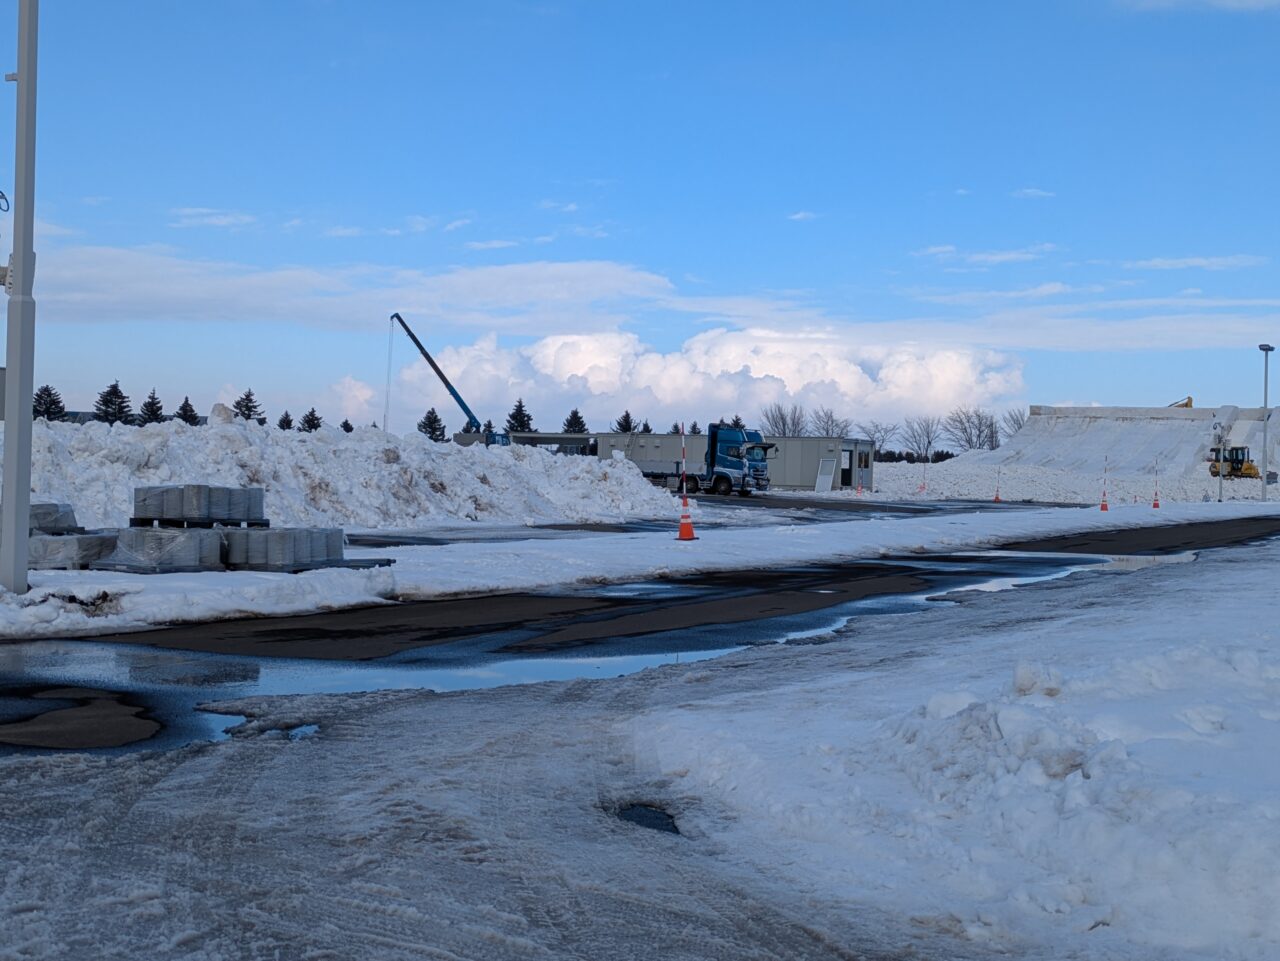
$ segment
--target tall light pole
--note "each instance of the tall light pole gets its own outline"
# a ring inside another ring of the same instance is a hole
[[[1262,499],[1265,503],[1268,499],[1267,483],[1268,479],[1268,425],[1270,412],[1268,392],[1269,368],[1269,355],[1275,348],[1269,344],[1259,344],[1259,350],[1264,354],[1264,394],[1261,469],[1262,475]]]
[[[3,487],[0,493],[0,586],[19,595],[27,591],[31,463],[35,305],[32,295],[35,256],[33,247],[38,0],[19,0],[18,71],[5,77],[17,84],[15,187],[13,207],[13,253],[5,275],[8,307],[3,464]]]

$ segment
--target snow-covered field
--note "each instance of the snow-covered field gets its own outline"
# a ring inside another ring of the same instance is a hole
[[[633,465],[579,457],[557,457],[533,447],[468,447],[433,443],[417,432],[401,436],[363,427],[350,434],[328,427],[307,435],[239,420],[194,428],[175,422],[137,427],[36,422],[33,435],[33,499],[72,503],[82,527],[125,526],[132,511],[132,491],[137,486],[190,483],[264,487],[267,516],[278,526],[409,527],[470,520],[516,523],[603,521],[670,515],[674,500],[647,482]]]
[[[820,645],[756,647],[724,658],[622,677],[438,696],[422,692],[264,699],[217,706],[252,718],[231,741],[158,754],[0,758],[0,907],[6,922],[0,958],[486,958],[664,958],[1018,958],[1042,961],[1268,961],[1280,955],[1279,873],[1280,640],[1272,613],[1280,545],[1273,541],[1125,574],[1089,573],[907,614],[858,619]],[[627,802],[657,803],[674,813],[683,837],[623,824],[609,812]],[[291,741],[280,729],[318,723],[318,735]]]
[[[369,570],[321,570],[298,575],[247,572],[153,575],[54,571],[32,572],[30,593],[21,597],[0,592],[0,638],[89,636],[168,624],[260,615],[278,615],[374,604],[393,598],[408,600],[499,591],[535,590],[583,583],[616,582],[703,571],[751,569],[907,552],[993,546],[1014,540],[1085,531],[1277,514],[1280,504],[1197,504],[1172,505],[1157,512],[1147,507],[1119,507],[1107,513],[1085,509],[1037,509],[865,519],[842,523],[707,529],[694,542],[676,543],[674,512],[670,533],[578,534],[559,538],[348,551],[353,555],[394,557],[394,567]]]

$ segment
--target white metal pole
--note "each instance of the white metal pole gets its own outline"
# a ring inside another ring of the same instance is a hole
[[[17,82],[16,139],[13,258],[10,263],[5,396],[6,407],[3,458],[3,487],[0,502],[0,585],[19,595],[28,591],[28,550],[30,503],[35,304],[32,294],[35,256],[33,246],[38,0],[19,0],[18,72],[5,76]]]
[[[1268,429],[1270,412],[1268,391],[1269,371],[1269,355],[1274,348],[1267,343],[1259,346],[1264,355],[1264,400],[1261,462],[1262,466],[1262,499],[1265,503],[1268,499],[1267,481],[1268,477]]]

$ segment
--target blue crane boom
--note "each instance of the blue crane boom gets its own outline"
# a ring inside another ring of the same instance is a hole
[[[399,313],[391,314],[391,320],[398,322],[404,331],[440,379],[452,397],[467,417],[468,425],[474,433],[482,433],[482,424],[450,381]],[[487,436],[486,443],[491,443]]]

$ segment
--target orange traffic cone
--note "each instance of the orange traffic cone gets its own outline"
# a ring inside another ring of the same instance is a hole
[[[1107,498],[1105,490],[1103,492],[1100,508],[1100,510],[1105,512],[1110,510],[1109,509]]]
[[[699,538],[695,535],[690,513],[687,496],[682,497],[682,510],[677,541],[692,541]]]
[[[994,499],[994,503],[1001,503],[1000,491],[1000,473],[998,470]]]
[[[1107,477],[1109,464],[1108,459],[1104,459],[1104,480],[1102,488],[1102,496],[1100,510],[1104,512],[1109,511],[1107,496]]]

